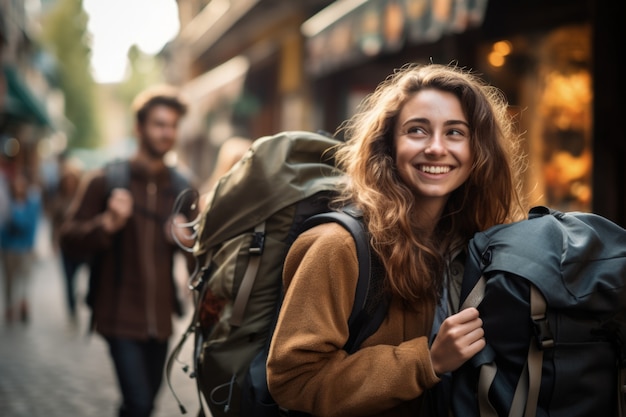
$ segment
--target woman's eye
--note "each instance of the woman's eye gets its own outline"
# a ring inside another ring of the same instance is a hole
[[[456,129],[451,129],[448,133],[448,135],[453,136],[460,136],[464,137],[468,135],[467,134],[464,130]]]
[[[408,134],[421,134],[425,133],[424,129],[418,126],[413,126],[415,127],[410,127],[407,131]]]

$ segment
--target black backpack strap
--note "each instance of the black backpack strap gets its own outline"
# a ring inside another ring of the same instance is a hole
[[[126,159],[116,159],[116,160],[109,162],[104,166],[104,170],[107,190],[105,195],[108,197],[114,188],[123,188],[128,189],[130,182],[130,162]]]
[[[303,223],[299,233],[318,225],[330,222],[338,223],[351,233],[356,244],[359,267],[359,273],[354,306],[348,321],[350,336],[343,348],[350,353],[356,351],[364,340],[376,331],[386,316],[388,304],[387,298],[383,296],[382,286],[385,275],[383,266],[372,253],[370,249],[369,235],[358,213],[345,210],[341,212],[326,212],[309,217]],[[273,400],[267,386],[266,363],[271,339],[282,303],[282,296],[278,301],[275,314],[264,349],[253,359],[249,367],[242,390],[244,394],[242,400],[243,415],[276,415],[267,413],[270,409],[279,415],[298,416],[305,416],[306,414],[292,411],[282,410]]]
[[[120,188],[129,189],[130,183],[130,161],[125,159],[121,159],[108,163],[105,167],[106,187],[107,185],[106,196],[107,201],[114,188]],[[115,265],[115,274],[117,282],[121,279],[122,271],[122,260],[123,248],[121,236],[121,231],[116,233],[114,237]]]
[[[357,314],[356,312],[357,304],[350,315],[354,317],[353,323],[349,323],[350,335],[348,340],[343,348],[349,353],[353,353],[357,351],[365,339],[375,333],[385,319],[387,315],[389,304],[388,298],[384,295],[383,286],[385,274],[385,269],[377,254],[372,253],[370,258],[371,266],[371,271],[369,277],[369,285],[364,306]],[[361,279],[358,285],[365,286],[367,281]]]
[[[174,192],[174,197],[178,198],[182,192],[187,190],[191,188],[191,181],[184,175],[174,166],[167,166],[170,174],[170,178],[172,190],[173,194]]]
[[[383,292],[383,287],[385,272],[383,265],[379,258],[371,249],[368,233],[359,212],[351,208],[341,211],[322,213],[307,219],[303,225],[303,231],[323,223],[334,222],[340,224],[351,233],[355,242],[359,267],[359,274],[353,308],[348,320],[349,330],[349,338],[343,348],[349,353],[356,351],[364,340],[375,332],[385,319],[388,308],[388,301]]]
[[[111,193],[114,188],[123,188],[128,189],[130,182],[130,162],[126,159],[117,159],[105,164],[103,168],[105,181],[104,207],[101,209],[106,211],[106,205]],[[87,303],[90,308],[90,316],[88,332],[91,333],[94,329],[96,324],[95,319],[94,310],[96,294],[100,279],[98,275],[101,260],[100,256],[96,255],[90,262],[89,286],[87,296]],[[121,279],[122,271],[122,255],[123,249],[121,237],[121,233],[117,232],[113,239],[114,255],[115,262],[114,269],[115,279],[118,284]],[[116,302],[118,297],[114,297]]]
[[[123,188],[128,189],[130,184],[130,161],[127,159],[117,159],[105,164],[104,169],[106,179],[107,197],[114,188]],[[192,186],[189,179],[184,175],[174,166],[167,166],[170,177],[171,185],[171,191],[175,197]]]

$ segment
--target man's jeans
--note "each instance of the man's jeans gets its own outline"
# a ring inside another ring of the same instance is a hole
[[[149,417],[154,407],[154,402],[162,381],[164,366],[167,354],[168,345],[167,341],[158,341],[154,340],[140,341],[118,338],[106,338],[109,345],[110,354],[113,360],[122,396],[122,404],[119,411],[119,417]]]

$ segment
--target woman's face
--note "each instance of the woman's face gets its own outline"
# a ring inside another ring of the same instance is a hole
[[[434,89],[425,89],[416,93],[403,105],[398,116],[394,132],[395,160],[401,178],[414,192],[421,205],[426,204],[440,212],[443,208],[450,194],[465,182],[470,175],[473,159],[470,147],[470,126],[462,110],[460,101],[454,94]]]

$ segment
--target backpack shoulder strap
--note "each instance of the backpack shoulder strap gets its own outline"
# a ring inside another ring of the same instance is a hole
[[[233,304],[231,317],[229,321],[230,325],[234,327],[239,327],[243,323],[246,307],[252,291],[253,286],[257,276],[261,261],[261,255],[263,251],[263,244],[265,233],[265,220],[255,227],[253,237],[253,242],[249,250],[249,258],[243,278]]]
[[[188,178],[179,171],[176,167],[172,166],[168,166],[172,187],[175,197],[180,195],[184,191],[190,187],[190,182]]]
[[[350,354],[357,350],[363,341],[374,333],[383,322],[388,310],[388,299],[383,295],[382,288],[385,275],[384,268],[379,258],[371,249],[368,233],[363,223],[361,214],[351,207],[349,207],[341,211],[323,213],[313,216],[306,220],[303,226],[303,231],[323,223],[334,222],[341,225],[350,232],[355,242],[359,267],[359,274],[353,308],[348,320],[349,330],[349,338],[343,348]]]
[[[130,183],[130,161],[127,159],[116,159],[104,165],[107,188],[108,192],[115,188],[128,188]],[[168,170],[170,174],[173,192],[177,195],[186,189],[190,187],[190,182],[176,167],[168,166]]]
[[[109,198],[113,189],[118,188],[123,188],[128,189],[130,184],[130,162],[126,159],[116,159],[105,164],[104,171],[106,188],[105,195],[105,201]],[[119,283],[122,275],[122,253],[123,249],[121,237],[121,233],[117,232],[113,238],[115,242],[113,246],[114,254],[114,269],[116,288],[120,287]],[[94,262],[100,262],[97,260],[93,260],[90,266],[91,271],[90,273],[88,297],[91,303],[95,303],[95,294],[99,285],[97,276],[94,270],[98,268]],[[89,329],[90,333],[95,327],[95,318],[93,306],[92,305]],[[117,302],[117,296],[114,301]]]
[[[107,195],[115,188],[128,188],[130,183],[130,162],[126,159],[117,159],[107,163],[104,167],[105,176],[107,188]]]

